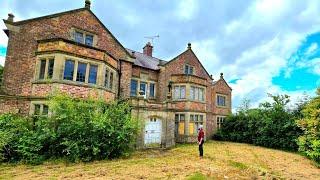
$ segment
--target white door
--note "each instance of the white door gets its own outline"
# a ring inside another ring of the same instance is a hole
[[[162,127],[161,124],[161,120],[156,118],[150,118],[146,121],[145,128],[145,136],[144,140],[145,144],[160,144],[161,142],[161,131]]]

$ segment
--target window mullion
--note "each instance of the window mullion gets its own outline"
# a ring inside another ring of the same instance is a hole
[[[44,79],[47,79],[48,75],[49,59],[47,58],[46,57],[46,62],[44,75]]]
[[[86,70],[85,79],[85,83],[88,83],[89,75],[89,73],[90,63],[87,63]]]
[[[77,74],[78,68],[78,60],[75,60],[75,63],[73,77],[73,81],[76,81]]]

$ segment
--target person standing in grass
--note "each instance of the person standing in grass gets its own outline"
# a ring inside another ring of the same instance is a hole
[[[199,150],[200,158],[203,158],[203,150],[204,138],[204,134],[203,127],[204,126],[200,125],[198,130],[199,130],[198,134],[198,138]]]

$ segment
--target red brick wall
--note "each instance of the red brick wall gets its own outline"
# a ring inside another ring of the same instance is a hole
[[[90,32],[96,34],[98,38],[97,47],[110,53],[115,57],[124,59],[127,57],[126,52],[112,37],[95,18],[88,10],[84,10],[73,13],[65,14],[55,18],[37,20],[28,22],[28,23],[19,25],[20,31],[16,32],[10,31],[10,35],[8,45],[8,49],[5,68],[4,71],[4,85],[6,93],[12,95],[31,95],[31,82],[35,69],[36,56],[35,53],[37,49],[37,40],[52,38],[60,38],[71,39],[71,34],[70,32],[71,28],[79,28]]]
[[[14,113],[20,113],[24,115],[28,115],[29,113],[30,105],[30,101],[22,99],[6,99],[2,97],[0,97],[0,114],[11,112]]]
[[[217,82],[216,82],[214,86],[212,86],[212,101],[213,106],[212,111],[215,113],[213,114],[224,115],[228,115],[230,112],[231,114],[231,108],[232,104],[231,99],[232,96],[231,95],[232,90],[230,89],[224,81],[222,79]],[[226,95],[227,97],[226,101],[227,105],[226,107],[217,107],[216,104],[216,97],[217,93],[219,94]]]
[[[65,84],[59,84],[53,83],[55,84],[34,84],[33,87],[33,96],[41,97],[45,97],[57,90],[60,92],[65,93],[73,97],[80,98],[89,98],[89,97],[98,99],[102,99],[106,101],[114,100],[115,98],[115,94],[109,91],[100,89],[96,89],[88,87],[80,86]]]
[[[120,64],[121,64],[121,68],[120,87],[120,97],[125,98],[129,98],[130,96],[130,87],[132,72],[132,63],[124,61],[121,61]]]

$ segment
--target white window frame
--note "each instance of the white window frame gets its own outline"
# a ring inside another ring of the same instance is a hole
[[[187,89],[187,86],[185,85],[174,85],[173,88],[173,100],[184,100],[188,97],[186,97],[187,95],[187,91],[186,93]],[[178,94],[176,94],[176,88],[178,88]],[[182,89],[184,89],[184,94],[182,97],[182,91],[183,93]]]
[[[227,103],[227,95],[219,94],[217,94],[216,97],[216,106],[219,107],[227,107],[228,106]],[[219,95],[220,97],[224,97],[225,101],[225,104],[223,105],[219,105],[218,100]]]
[[[217,116],[216,119],[216,123],[217,129],[220,129],[226,118],[226,116]]]

